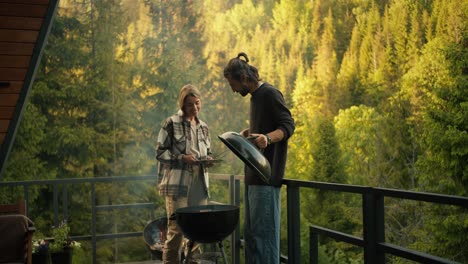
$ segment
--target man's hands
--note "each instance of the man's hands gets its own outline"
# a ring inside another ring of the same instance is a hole
[[[248,134],[248,129],[246,129],[241,132],[241,133],[245,138],[249,140],[261,149],[265,148],[269,145],[280,141],[283,140],[284,136],[285,136],[283,130],[279,129],[277,129],[266,134],[259,134],[251,133],[253,134]]]
[[[268,139],[266,135],[264,134],[251,134],[246,138],[250,138],[252,142],[256,144],[259,148],[263,149],[267,147],[268,145]]]

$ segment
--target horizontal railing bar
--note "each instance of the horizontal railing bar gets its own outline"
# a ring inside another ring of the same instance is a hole
[[[134,237],[139,236],[143,236],[143,232],[139,231],[141,232],[126,232],[111,234],[98,234],[97,233],[96,238],[100,239],[119,238]],[[92,238],[92,235],[82,235],[80,236],[70,236],[71,239],[77,241],[84,241],[89,240],[89,242]],[[48,240],[53,240],[53,238],[48,238]]]
[[[71,236],[69,237],[73,240],[80,241],[86,240],[90,240],[92,239],[92,235],[80,235],[78,236]]]
[[[149,208],[154,207],[154,203],[135,203],[131,204],[125,204],[107,205],[102,205],[96,206],[96,209],[100,211],[112,210],[117,209],[125,209],[144,208]]]
[[[233,176],[234,178],[234,180],[244,180],[244,176],[242,175],[223,174],[217,174],[211,173],[209,174],[210,178],[211,179],[226,180],[230,180],[230,177]]]
[[[5,186],[12,186],[33,185],[31,184],[39,185],[43,185],[52,184],[50,185],[59,184],[63,184],[86,183],[107,183],[127,181],[142,180],[156,180],[158,177],[151,175],[149,176],[124,176],[108,177],[86,178],[78,178],[64,179],[42,180],[27,181],[5,182],[0,182],[0,185]]]
[[[143,236],[143,232],[121,232],[123,233],[107,234],[96,234],[96,238],[98,239],[102,239],[121,238],[132,237]],[[90,240],[92,239],[92,235],[83,235],[79,236],[70,236],[70,238],[77,241],[81,241]]]
[[[309,232],[321,234],[339,241],[344,242],[358,246],[363,247],[364,245],[364,240],[361,238],[351,235],[337,231],[325,228],[319,226],[311,225],[309,228]]]
[[[135,237],[139,237],[143,236],[143,232],[122,232],[124,233],[106,234],[96,234],[96,238],[99,239],[105,239],[120,238]]]
[[[438,203],[461,206],[467,208],[468,206],[468,197],[419,192],[381,188],[377,188],[362,186],[341,184],[310,181],[295,180],[289,179],[284,179],[283,184],[291,186],[295,186],[319,189],[324,190],[330,190],[355,193],[367,193],[373,191],[379,192],[388,197],[400,198],[416,200],[428,202]],[[87,183],[100,183],[143,180],[155,180],[158,178],[153,175],[149,175],[145,176],[123,176],[109,177],[87,178],[58,179],[48,180],[41,180],[6,182],[0,182],[0,187],[14,186],[60,184]],[[228,179],[233,175],[225,174],[210,174],[211,177],[215,179]],[[243,180],[243,175],[234,175],[235,179]]]
[[[321,182],[284,179],[283,184],[290,186],[294,186],[326,190],[330,190],[344,192],[365,194],[364,193],[376,192],[386,197],[401,198],[405,199],[423,201],[433,203],[462,206],[462,207],[468,208],[468,197],[430,193],[418,192],[405,190],[401,190],[382,188],[378,188],[362,186],[351,185]]]
[[[344,192],[357,193],[362,194],[370,192],[372,189],[371,187],[345,184],[331,183],[311,181],[296,180],[288,179],[284,179],[283,182],[284,185],[291,186],[304,187],[325,190],[340,191]]]
[[[124,238],[127,236],[133,236],[131,237],[138,236],[142,236],[143,234],[143,232],[139,231],[137,232],[126,232],[111,234],[96,234],[96,237],[99,238],[103,239],[104,238]],[[90,240],[92,239],[92,235],[80,235],[76,236],[71,236],[69,237],[73,240],[80,241]],[[50,237],[52,238],[46,238],[46,240],[51,240],[51,242],[54,238]]]
[[[401,190],[382,188],[373,188],[378,192],[382,194],[386,197],[400,198],[427,202],[443,204],[460,206],[468,208],[468,197],[464,197],[458,196],[429,193],[418,192]]]
[[[387,253],[404,258],[410,260],[416,261],[420,263],[437,264],[460,264],[460,263],[452,261],[435,256],[421,252],[405,248],[395,245],[388,243],[378,243],[379,250],[381,250]]]
[[[151,175],[145,175],[141,176],[120,176],[108,177],[86,178],[80,178],[60,179],[40,180],[36,180],[18,181],[10,182],[0,181],[0,186],[10,186],[37,185],[44,185],[63,184],[86,183],[97,183],[101,182],[105,183],[110,182],[133,181],[138,180],[157,180],[157,176]],[[221,174],[209,174],[212,179],[228,180],[233,175],[235,180],[242,180],[245,178],[241,175]]]

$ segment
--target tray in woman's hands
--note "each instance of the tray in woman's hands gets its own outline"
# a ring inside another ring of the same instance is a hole
[[[218,163],[224,161],[220,159],[210,159],[212,160],[206,159],[201,159],[196,161],[198,162],[196,163],[201,164],[213,164]]]

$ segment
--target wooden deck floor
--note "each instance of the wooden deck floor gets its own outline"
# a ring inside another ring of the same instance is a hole
[[[160,260],[149,260],[147,261],[131,262],[119,263],[122,264],[160,264],[163,262]]]
[[[203,259],[201,259],[201,264],[212,264],[219,263],[223,262],[222,255],[219,253],[205,253]],[[162,260],[147,260],[145,261],[138,261],[132,262],[118,263],[121,264],[162,264]]]
[[[119,264],[160,264],[163,262],[160,260],[148,260],[146,261],[129,262],[121,263]]]
[[[162,261],[160,260],[150,260],[146,261],[134,262],[130,262],[120,263],[121,264],[162,264]],[[216,262],[205,260],[203,260],[202,259],[201,264],[212,264],[216,263]],[[218,261],[218,263],[224,262],[223,261],[223,260]]]

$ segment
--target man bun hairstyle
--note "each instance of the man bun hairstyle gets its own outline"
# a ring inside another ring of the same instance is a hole
[[[247,54],[243,52],[240,52],[237,56],[238,59],[242,59],[239,57],[244,57],[246,63],[250,62],[249,61]]]
[[[248,64],[249,60],[248,55],[244,52],[239,52],[236,58],[232,58],[224,69],[224,77],[229,78],[240,81],[242,75],[249,81],[253,82],[257,82],[261,80],[259,76],[257,68],[253,66]]]
[[[186,97],[189,96],[193,96],[200,99],[201,97],[201,95],[199,91],[195,86],[191,84],[187,84],[182,87],[179,94],[178,102],[180,110],[183,110],[184,102]]]

